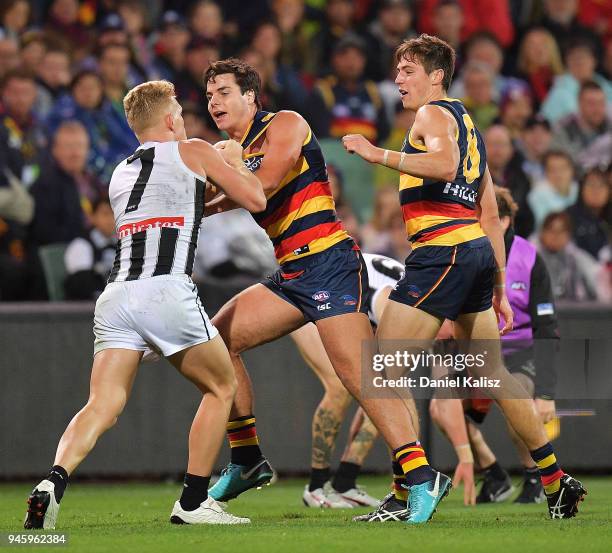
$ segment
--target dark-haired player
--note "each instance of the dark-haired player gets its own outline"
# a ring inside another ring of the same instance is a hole
[[[370,162],[385,165],[400,172],[400,199],[409,240],[413,250],[406,260],[405,275],[391,295],[377,332],[380,350],[384,352],[387,340],[416,339],[430,340],[434,338],[445,319],[454,320],[456,337],[466,340],[487,340],[488,362],[474,376],[496,377],[502,386],[490,391],[513,428],[527,446],[540,471],[551,518],[568,518],[576,515],[578,503],[586,493],[581,484],[561,470],[531,400],[503,366],[499,336],[512,329],[513,315],[505,290],[505,257],[503,237],[491,177],[486,164],[486,154],[482,138],[462,103],[446,96],[454,72],[455,53],[451,46],[436,37],[423,35],[403,42],[396,51],[398,75],[396,79],[404,108],[416,111],[415,122],[407,135],[401,153],[375,147],[361,135],[348,135],[343,138],[345,148]],[[421,522],[428,519],[451,484],[450,478],[431,469],[419,444],[409,444],[395,453],[404,468],[409,489],[410,522]],[[504,318],[504,326],[499,331],[496,312]]]
[[[272,479],[272,469],[261,453],[256,432],[251,384],[240,356],[242,352],[285,335],[311,321],[315,323],[326,352],[337,375],[347,389],[359,402],[391,448],[396,449],[415,440],[416,436],[407,425],[407,412],[402,399],[364,399],[361,393],[361,365],[362,343],[374,337],[366,312],[367,272],[360,251],[337,218],[324,160],[319,144],[306,122],[299,114],[289,111],[274,113],[262,111],[258,96],[260,83],[256,69],[239,60],[231,59],[212,63],[204,78],[209,111],[218,127],[243,146],[245,164],[262,182],[268,203],[265,212],[255,215],[255,220],[265,229],[273,244],[280,269],[264,284],[257,284],[240,293],[222,308],[213,320],[230,349],[240,386],[227,428],[231,449],[231,462],[210,492],[215,499],[224,500]],[[230,201],[218,204],[220,210],[232,208]]]

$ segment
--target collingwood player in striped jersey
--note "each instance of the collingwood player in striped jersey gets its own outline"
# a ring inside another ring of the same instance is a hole
[[[207,495],[208,482],[222,441],[236,388],[236,381],[228,350],[204,311],[190,276],[203,212],[207,176],[215,181],[232,200],[251,211],[262,211],[267,205],[260,181],[245,168],[242,162],[242,149],[237,142],[228,142],[221,153],[202,140],[187,140],[180,106],[175,98],[174,86],[166,81],[151,81],[137,86],[125,96],[124,106],[128,122],[141,144],[134,154],[117,166],[111,179],[109,193],[119,239],[114,267],[107,286],[96,303],[94,322],[95,342],[89,401],[69,424],[59,443],[54,463],[47,477],[35,487],[28,501],[25,528],[53,529],[69,476],[91,451],[100,435],[115,423],[129,396],[143,354],[148,348],[164,356],[203,393],[203,398],[192,425],[189,438],[189,457],[183,493],[172,509],[171,522],[183,524],[226,524],[249,523],[249,519],[232,516]]]

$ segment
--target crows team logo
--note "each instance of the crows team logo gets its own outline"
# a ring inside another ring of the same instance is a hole
[[[353,296],[349,295],[344,295],[340,298],[344,303],[344,305],[348,306],[352,306],[357,304],[357,301]]]
[[[328,291],[322,290],[323,291],[319,291],[312,295],[312,297],[315,301],[322,302],[326,301],[330,298],[330,294]]]

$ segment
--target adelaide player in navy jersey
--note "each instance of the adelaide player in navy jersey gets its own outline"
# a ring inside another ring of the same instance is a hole
[[[454,320],[456,337],[468,340],[487,340],[488,362],[475,376],[495,376],[501,383],[500,389],[491,392],[510,424],[528,447],[541,475],[551,518],[568,518],[576,515],[578,503],[586,493],[581,484],[561,470],[530,398],[503,366],[499,336],[512,329],[513,315],[505,290],[505,256],[503,236],[491,177],[486,164],[486,153],[481,136],[462,103],[446,95],[454,72],[455,54],[451,46],[436,37],[423,35],[403,42],[396,51],[398,73],[396,80],[404,108],[417,113],[400,153],[377,148],[361,135],[348,135],[343,138],[345,148],[370,162],[384,165],[400,172],[400,198],[407,234],[413,250],[406,260],[405,275],[391,295],[377,332],[380,351],[385,352],[389,340],[414,339],[432,340],[446,319]],[[451,486],[450,478],[432,469],[419,442],[416,409],[412,401],[413,441],[394,451],[404,470],[409,488],[409,523],[427,522]],[[497,328],[500,314],[504,322],[501,331]]]

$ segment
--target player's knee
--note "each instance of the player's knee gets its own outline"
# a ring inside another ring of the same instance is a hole
[[[343,409],[347,408],[351,401],[351,396],[347,389],[342,384],[339,380],[335,383],[326,385],[324,399],[330,403],[338,407]]]
[[[119,416],[122,412],[126,402],[119,398],[111,400],[102,401],[95,398],[91,398],[86,407],[86,408],[97,422],[106,430],[115,425]]]
[[[238,385],[235,375],[231,374],[211,386],[211,392],[220,400],[224,403],[232,404],[235,397]]]

